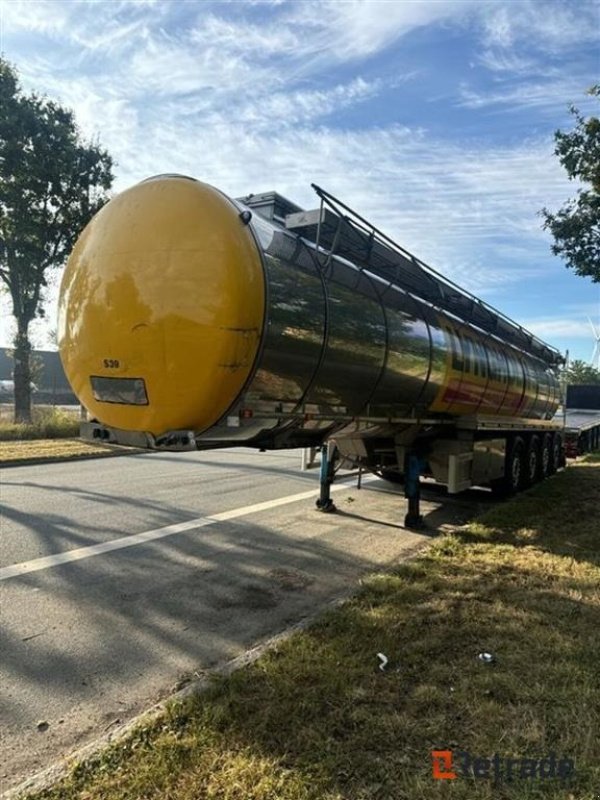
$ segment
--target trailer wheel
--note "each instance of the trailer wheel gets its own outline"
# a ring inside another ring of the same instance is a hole
[[[552,469],[551,465],[552,461],[552,449],[553,447],[552,436],[547,433],[543,435],[541,451],[541,475],[542,479],[546,478],[552,474]]]
[[[516,437],[507,441],[507,450],[505,464],[505,476],[490,483],[492,490],[497,496],[504,497],[509,496],[521,490],[525,485],[526,464],[525,453],[525,443],[521,437]]]
[[[550,463],[550,474],[554,474],[563,464],[564,459],[562,449],[562,438],[559,433],[552,436],[551,456]]]
[[[511,493],[515,493],[523,489],[526,484],[525,443],[521,437],[515,437],[510,448],[507,463],[507,478],[509,482],[509,489]]]
[[[534,434],[528,440],[526,451],[526,455],[524,463],[525,468],[523,482],[527,486],[532,485],[541,479],[541,459],[540,440],[538,436]]]

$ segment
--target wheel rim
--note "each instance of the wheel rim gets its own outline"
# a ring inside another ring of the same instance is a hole
[[[545,446],[543,450],[542,457],[542,465],[544,476],[548,473],[550,461],[550,450],[548,446]]]
[[[557,469],[559,465],[559,453],[560,449],[558,443],[555,443],[553,450],[553,466],[556,470]]]
[[[521,468],[520,457],[516,454],[513,458],[511,467],[512,485],[514,489],[518,488],[520,482]]]
[[[535,450],[532,450],[529,455],[529,476],[530,480],[534,480],[537,470],[537,454]]]

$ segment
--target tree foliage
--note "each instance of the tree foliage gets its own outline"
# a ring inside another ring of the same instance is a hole
[[[580,360],[575,360],[570,363],[565,373],[565,381],[566,385],[596,384],[600,384],[600,371],[592,366]]]
[[[555,152],[571,180],[579,180],[584,186],[578,190],[576,199],[568,201],[555,215],[543,208],[544,228],[550,231],[554,239],[552,251],[565,259],[567,267],[572,268],[578,275],[591,278],[593,282],[600,282],[600,120],[597,116],[584,117],[574,105],[571,110],[575,120],[575,128],[569,132],[556,131],[555,136]],[[589,89],[589,95],[600,97],[600,84]]]
[[[106,201],[112,181],[112,158],[95,142],[83,142],[71,111],[48,99],[35,94],[25,95],[19,85],[17,72],[11,64],[0,58],[0,238],[0,277],[9,292],[17,328],[14,344],[15,356],[15,417],[17,421],[30,421],[30,356],[29,325],[36,316],[43,316],[44,292],[49,271],[63,264],[81,230],[93,215]]]

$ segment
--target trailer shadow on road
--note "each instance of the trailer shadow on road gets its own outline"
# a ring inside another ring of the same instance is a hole
[[[423,508],[428,528],[420,532],[405,531],[400,524],[405,512],[401,489],[376,481],[359,490],[352,484],[335,496],[339,514],[318,514],[310,500],[223,523],[213,524],[136,546],[15,577],[0,584],[3,628],[1,657],[3,680],[2,712],[5,728],[1,756],[9,785],[42,768],[73,747],[98,735],[117,720],[126,720],[176,688],[185,679],[225,661],[301,619],[354,586],[365,573],[386,568],[423,545],[445,525],[462,524],[481,510],[473,501],[449,502],[436,489],[424,491]],[[80,485],[61,489],[79,493],[88,503],[109,505],[114,523],[109,530],[63,513],[36,518],[13,506],[4,514],[37,537],[41,555],[57,553],[124,535],[119,520],[132,515],[143,518],[149,528],[192,519],[193,514],[166,502],[112,496]],[[56,487],[37,481],[24,481],[30,489],[58,491]],[[40,720],[49,724],[44,733],[36,728]]]

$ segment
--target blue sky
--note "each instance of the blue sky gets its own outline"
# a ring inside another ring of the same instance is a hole
[[[576,191],[553,154],[553,131],[571,126],[568,104],[575,103],[585,114],[598,112],[585,90],[600,79],[600,4],[586,0],[504,2],[500,0],[359,1],[233,2],[78,2],[2,1],[1,50],[19,69],[23,88],[43,92],[73,108],[83,134],[98,137],[116,160],[116,191],[157,172],[182,172],[204,180],[235,196],[274,189],[307,208],[316,206],[310,183],[315,182],[335,194],[427,262],[574,358],[590,359],[593,343],[587,316],[600,323],[600,287],[574,275],[550,251],[550,237],[541,230],[540,207],[557,208]],[[47,345],[46,326],[35,323],[34,341]],[[0,338],[8,344],[9,326],[5,318]],[[50,317],[55,292],[49,291]]]

